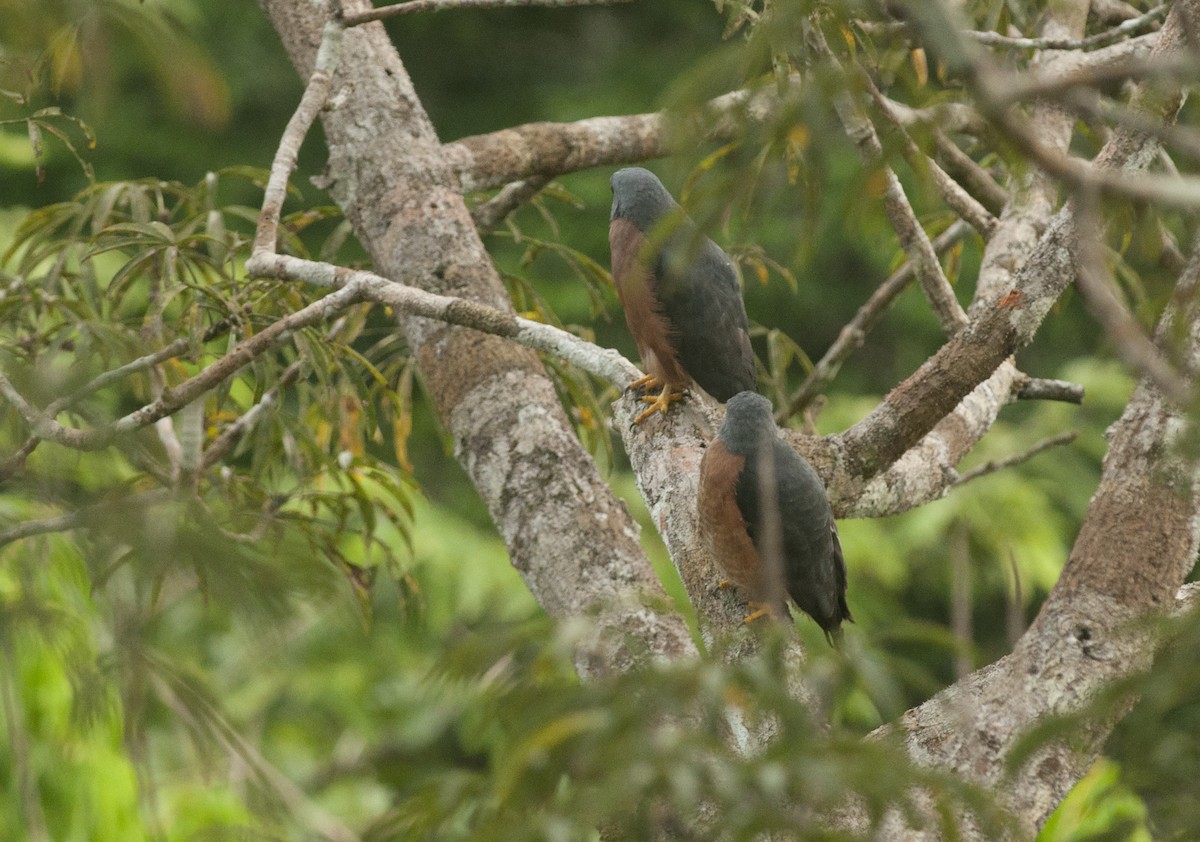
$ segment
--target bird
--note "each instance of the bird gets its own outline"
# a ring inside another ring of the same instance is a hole
[[[746,623],[765,614],[787,620],[789,598],[820,626],[830,644],[841,638],[841,623],[853,620],[846,600],[847,574],[837,528],[824,484],[812,466],[779,437],[768,398],[746,390],[728,401],[724,421],[702,457],[697,504],[700,538],[732,584],[744,593],[753,610]]]
[[[755,389],[757,379],[747,317],[733,263],[723,250],[709,238],[701,235],[658,178],[645,168],[633,167],[618,170],[611,178],[613,197],[609,234],[612,274],[628,325],[648,374],[629,384],[634,391],[661,388],[660,393],[641,398],[648,406],[633,422],[639,425],[655,412],[666,414],[671,404],[682,398],[684,390],[694,383],[721,403],[742,391]]]

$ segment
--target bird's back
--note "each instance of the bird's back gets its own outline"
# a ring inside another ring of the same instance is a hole
[[[766,506],[777,505],[778,517],[772,520],[779,525],[782,550],[783,578],[789,596],[828,633],[836,633],[844,620],[852,620],[845,596],[847,584],[845,566],[832,512],[823,483],[811,465],[781,440],[773,436],[770,441],[776,500],[771,500],[763,494],[762,467],[756,458],[748,458],[737,492],[738,502],[753,540],[761,553],[771,544],[761,532]]]
[[[739,392],[755,389],[757,379],[753,352],[750,344],[748,322],[735,270],[727,255],[710,238],[697,236],[691,226],[681,226],[682,230],[672,237],[657,261],[655,275],[663,312],[672,325],[680,363],[698,385],[719,401],[724,402]]]

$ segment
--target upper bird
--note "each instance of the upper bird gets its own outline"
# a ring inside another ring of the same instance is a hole
[[[719,246],[701,234],[655,175],[642,168],[621,168],[612,177],[613,200],[609,235],[612,272],[629,328],[648,374],[631,384],[631,388],[662,388],[660,394],[642,398],[650,406],[634,420],[640,423],[656,411],[666,413],[671,403],[682,398],[683,389],[693,382],[721,403],[756,386],[755,362],[749,339],[747,318],[733,264]]]
[[[747,621],[765,613],[786,619],[788,596],[818,623],[830,641],[840,633],[841,622],[853,620],[845,598],[847,583],[845,564],[831,507],[822,480],[808,462],[779,438],[770,402],[761,395],[746,391],[729,400],[725,420],[702,458],[698,502],[700,536],[731,581],[743,590],[755,611]]]

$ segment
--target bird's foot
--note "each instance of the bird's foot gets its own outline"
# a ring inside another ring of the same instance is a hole
[[[772,616],[773,613],[770,605],[766,603],[749,602],[748,605],[752,612],[743,619],[743,624],[749,624],[765,616]]]
[[[683,390],[666,385],[657,396],[643,396],[642,401],[649,405],[632,423],[639,425],[656,412],[660,412],[665,415],[672,403],[682,400],[683,396]]]
[[[663,385],[662,381],[654,374],[646,374],[632,382],[627,388],[632,391],[638,392],[659,387]]]

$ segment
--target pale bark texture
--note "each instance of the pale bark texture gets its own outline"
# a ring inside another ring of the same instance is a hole
[[[568,618],[599,608],[598,641],[579,657],[583,673],[628,668],[643,650],[657,657],[679,658],[695,652],[682,618],[664,609],[665,596],[639,544],[636,526],[623,502],[616,499],[579,443],[535,353],[499,338],[422,319],[404,318],[401,325],[461,462],[487,505],[517,567],[550,615]],[[345,32],[344,56],[322,119],[329,149],[328,184],[380,274],[436,292],[511,310],[505,291],[478,236],[433,129],[381,24],[371,23]],[[263,4],[303,79],[309,74],[329,11],[325,4],[264,0]],[[347,12],[368,8],[368,3],[353,3]]]

